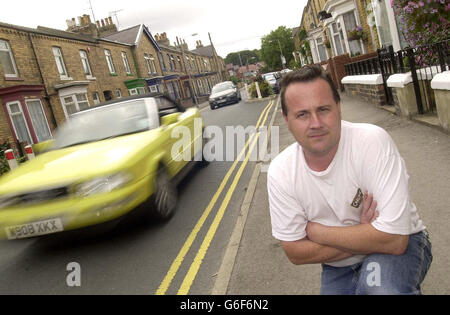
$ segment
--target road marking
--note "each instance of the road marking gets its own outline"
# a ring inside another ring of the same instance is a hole
[[[158,295],[164,295],[167,291],[171,283],[183,261],[186,255],[193,243],[198,233],[209,215],[222,192],[227,184],[230,177],[246,150],[249,145],[256,134],[253,134],[247,141],[244,147],[227,173],[219,187],[205,210],[192,231],[188,237],[180,251],[175,259],[166,275],[155,294]],[[272,107],[274,102],[270,101],[261,114],[258,120],[256,126],[256,130],[259,127],[262,117],[269,112]]]
[[[197,274],[200,267],[212,241],[222,220],[229,203],[234,192],[245,168],[249,160],[251,154],[255,146],[260,135],[260,132],[258,132],[255,137],[250,148],[233,181],[217,213],[215,218],[208,231],[185,278],[177,294],[178,295],[187,295]],[[266,111],[264,120],[262,124],[264,126],[268,116],[270,109]]]

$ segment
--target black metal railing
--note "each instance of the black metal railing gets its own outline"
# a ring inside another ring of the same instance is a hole
[[[386,84],[388,77],[396,73],[404,73],[411,72],[412,79],[419,113],[422,114],[426,111],[434,112],[436,107],[433,92],[430,85],[431,80],[436,74],[450,69],[450,39],[435,43],[406,49],[394,52],[392,46],[377,51],[378,55],[377,57],[345,65],[346,75],[382,74],[387,100],[390,105],[392,102],[392,91],[388,88]]]

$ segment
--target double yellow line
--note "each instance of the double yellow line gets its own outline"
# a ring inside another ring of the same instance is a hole
[[[227,173],[213,197],[179,252],[162,282],[156,292],[156,295],[164,295],[168,290],[186,255],[191,247],[204,223],[214,207],[218,199],[228,182],[237,165],[246,151],[250,144],[250,148],[231,185],[201,245],[177,294],[182,295],[187,295],[196,276],[213,238],[225,213],[227,207],[242,174],[249,160],[250,155],[254,148],[260,135],[259,131],[248,139],[244,147]],[[265,107],[258,120],[256,126],[256,131],[260,126],[264,126],[271,108],[274,106],[273,100]]]

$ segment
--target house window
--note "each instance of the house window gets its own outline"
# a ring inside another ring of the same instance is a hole
[[[169,54],[167,54],[167,58],[169,65],[170,71],[173,71],[173,67],[172,60]]]
[[[59,74],[62,78],[64,78],[68,76],[61,50],[59,47],[54,47],[52,48],[56,63]]]
[[[181,94],[178,82],[173,82],[173,83],[175,94],[176,99],[181,99]]]
[[[110,50],[105,49],[105,54],[109,70],[111,74],[115,74],[116,73],[115,68],[114,66],[112,57],[111,52]]]
[[[32,145],[31,135],[27,125],[25,117],[20,102],[12,102],[7,104],[8,112],[12,122],[13,127],[16,137],[19,142],[25,142]]]
[[[125,72],[128,74],[131,74],[131,70],[129,64],[126,53],[124,52],[122,52],[122,57],[125,68]]]
[[[182,64],[181,60],[179,56],[177,56],[177,60],[179,65],[180,71],[182,71]]]
[[[18,77],[18,73],[12,52],[10,46],[8,42],[3,40],[0,40],[0,62],[3,68],[3,70],[5,77]]]
[[[144,54],[144,58],[147,66],[148,74],[155,74],[157,73],[156,68],[155,61],[153,55],[150,55]]]
[[[116,89],[116,92],[117,98],[122,98],[122,94],[120,89]]]
[[[337,56],[341,55],[345,53],[345,46],[342,45],[343,39],[342,35],[342,31],[340,28],[340,23],[335,22],[331,24],[331,32],[334,44],[336,56]]]
[[[158,91],[158,86],[156,85],[153,85],[149,86],[149,91],[152,93],[157,93]]]
[[[137,88],[129,89],[129,94],[132,95],[137,95],[146,94],[145,88],[143,87],[135,87]]]
[[[320,60],[322,63],[322,61],[326,61],[328,58],[327,59],[327,54],[325,46],[323,43],[323,39],[322,37],[318,37],[316,40],[317,46],[318,51]]]
[[[153,55],[151,53],[150,55],[150,61],[152,72],[155,74],[157,74],[155,59]]]
[[[167,69],[166,66],[163,56],[160,52],[159,54],[160,58],[159,57],[160,63],[160,65],[163,70],[166,70]]]
[[[204,94],[203,85],[201,80],[199,80],[201,79],[197,80],[197,83],[200,94]]]
[[[174,87],[172,82],[168,82],[170,83],[167,83],[168,93],[170,97],[170,98],[175,100],[176,98]]]
[[[100,103],[99,94],[96,92],[95,91],[92,95],[95,106],[96,105]]]
[[[50,140],[52,137],[48,123],[43,109],[41,101],[38,99],[30,100],[26,100],[26,104],[31,120],[36,138],[37,138],[38,143],[44,141]]]
[[[355,15],[354,11],[349,11],[351,12],[348,12],[343,15],[344,25],[347,33],[354,30],[357,26]],[[352,56],[362,54],[362,49],[361,45],[360,40],[350,40],[352,41],[348,41],[350,52]]]
[[[84,110],[89,108],[89,104],[86,93],[79,93],[77,94],[76,94],[65,96],[61,98],[62,100],[63,108],[66,115],[66,117],[68,117],[73,114],[80,111],[80,110]]]
[[[188,56],[185,57],[187,61],[186,64],[187,71],[188,70],[192,69],[191,68],[190,64],[190,60]]]
[[[85,75],[89,77],[93,75],[92,74],[90,66],[87,55],[86,51],[82,50],[80,50],[80,56],[82,63],[85,74]]]

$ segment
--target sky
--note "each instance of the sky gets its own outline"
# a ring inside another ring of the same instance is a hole
[[[176,37],[184,38],[190,49],[195,49],[196,40],[201,40],[204,46],[210,45],[208,31],[219,55],[225,58],[228,53],[249,49],[259,49],[261,45],[261,38],[282,25],[290,28],[299,27],[303,10],[308,0],[228,0],[224,1],[212,0],[146,0],[79,0],[75,1],[55,0],[18,0],[14,1],[2,1],[0,13],[0,22],[34,28],[38,25],[63,30],[67,29],[66,21],[88,13],[93,21],[92,10],[96,21],[111,16],[115,24],[119,26],[120,30],[143,23],[148,27],[153,35],[165,32],[172,45],[176,41]],[[116,15],[110,13],[117,11]]]

